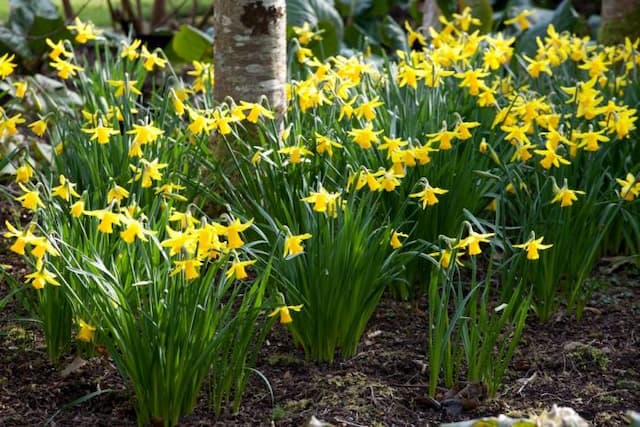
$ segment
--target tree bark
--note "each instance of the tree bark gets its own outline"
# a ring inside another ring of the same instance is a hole
[[[603,0],[602,5],[601,20],[601,24],[598,36],[600,42],[606,44],[615,44],[624,42],[625,37],[629,37],[632,41],[640,36],[640,0]]]
[[[66,21],[70,21],[74,19],[75,17],[74,11],[70,0],[62,0],[63,10],[64,16]]]
[[[421,26],[423,34],[427,37],[430,37],[429,28],[432,27],[436,30],[440,29],[439,17],[441,13],[436,0],[425,0],[423,4],[423,9],[422,24]]]
[[[152,9],[151,22],[151,30],[155,29],[164,22],[167,16],[165,0],[154,0]]]
[[[214,98],[221,103],[228,97],[236,101],[259,102],[262,96],[266,97],[269,107],[275,111],[277,117],[282,117],[286,108],[286,101],[284,88],[286,81],[286,0],[216,0],[214,7],[214,27],[216,31],[214,47],[215,82],[214,87]]]

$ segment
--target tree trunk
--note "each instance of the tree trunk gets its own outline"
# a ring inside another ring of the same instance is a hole
[[[152,9],[151,22],[151,31],[157,28],[160,24],[164,23],[167,16],[165,0],[154,0]]]
[[[423,34],[427,37],[430,37],[429,28],[432,27],[436,30],[440,29],[439,17],[441,13],[436,0],[425,0],[423,4],[423,9],[422,24],[421,26]]]
[[[282,117],[286,108],[286,101],[284,88],[286,80],[286,0],[216,0],[214,7],[214,27],[216,31],[214,47],[215,80],[214,93],[216,101],[223,102],[228,96],[235,101],[259,102],[262,96],[266,97],[269,107],[275,111],[277,117]]]
[[[629,37],[632,41],[640,36],[640,0],[603,0],[602,4],[601,23],[598,38],[601,43],[610,45],[624,42],[625,37]]]
[[[62,3],[64,16],[66,21],[70,21],[74,19],[75,17],[74,11],[70,0],[63,0]]]

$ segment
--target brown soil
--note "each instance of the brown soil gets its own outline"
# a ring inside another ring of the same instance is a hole
[[[352,426],[430,426],[442,422],[505,413],[517,416],[549,408],[554,404],[572,407],[586,419],[599,426],[625,425],[625,411],[640,408],[640,268],[627,264],[612,271],[612,262],[602,262],[592,280],[600,286],[580,322],[561,313],[551,322],[543,325],[530,321],[498,397],[455,417],[437,408],[426,397],[428,378],[426,350],[426,319],[424,302],[416,309],[409,304],[386,298],[371,321],[358,353],[353,359],[328,365],[306,362],[302,353],[294,348],[285,329],[278,325],[272,332],[262,352],[256,368],[268,381],[269,385],[256,374],[249,383],[240,413],[217,418],[208,410],[205,392],[193,414],[184,418],[182,425],[259,425],[304,426],[312,416],[335,425]],[[65,378],[60,372],[74,360],[74,354],[68,354],[59,366],[53,366],[47,359],[41,333],[36,323],[20,320],[25,315],[14,302],[0,312],[0,426],[48,425],[63,426],[127,426],[136,424],[131,395],[108,357],[95,357]],[[9,253],[5,241],[0,246],[0,263],[15,265],[19,275],[21,265],[18,258]],[[7,283],[0,283],[0,298],[8,293]],[[91,393],[97,396],[82,402],[73,402]],[[3,219],[8,212],[0,210]]]

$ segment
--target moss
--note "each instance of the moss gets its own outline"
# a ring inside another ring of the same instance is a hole
[[[604,44],[611,45],[625,42],[624,41],[625,37],[628,37],[632,40],[640,37],[640,25],[637,24],[640,22],[640,6],[621,17],[602,22],[598,35],[599,42]]]
[[[601,370],[605,370],[610,361],[606,354],[606,352],[590,345],[578,342],[572,342],[567,344],[564,348],[567,352],[567,356],[579,369],[588,369],[595,366]]]

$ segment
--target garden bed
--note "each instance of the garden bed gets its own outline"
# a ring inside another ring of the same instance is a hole
[[[239,413],[216,418],[208,409],[206,393],[202,393],[194,414],[183,419],[182,425],[259,425],[302,426],[313,416],[335,425],[432,425],[442,422],[503,413],[522,415],[548,408],[553,404],[573,407],[581,416],[597,425],[623,425],[625,411],[640,406],[640,332],[637,322],[640,317],[640,273],[636,267],[628,266],[613,269],[614,262],[600,262],[595,279],[605,286],[593,298],[580,322],[560,313],[550,322],[542,325],[531,318],[498,397],[456,416],[436,407],[426,396],[428,380],[425,334],[426,329],[425,302],[421,302],[416,310],[411,304],[385,298],[367,328],[367,332],[356,356],[348,361],[338,360],[331,365],[306,362],[302,351],[292,352],[290,337],[283,327],[275,327],[263,348],[256,368],[270,384],[272,396],[264,380],[253,374]],[[23,315],[14,304],[1,312],[0,379],[0,425],[83,425],[106,426],[137,424],[132,397],[108,357],[94,357],[65,377],[61,372],[74,361],[74,353],[66,354],[58,368],[48,361],[41,333],[34,324],[17,320]],[[0,251],[0,263],[20,264],[4,246]],[[97,396],[80,403],[69,405],[97,392]],[[0,297],[8,291],[3,282]]]

